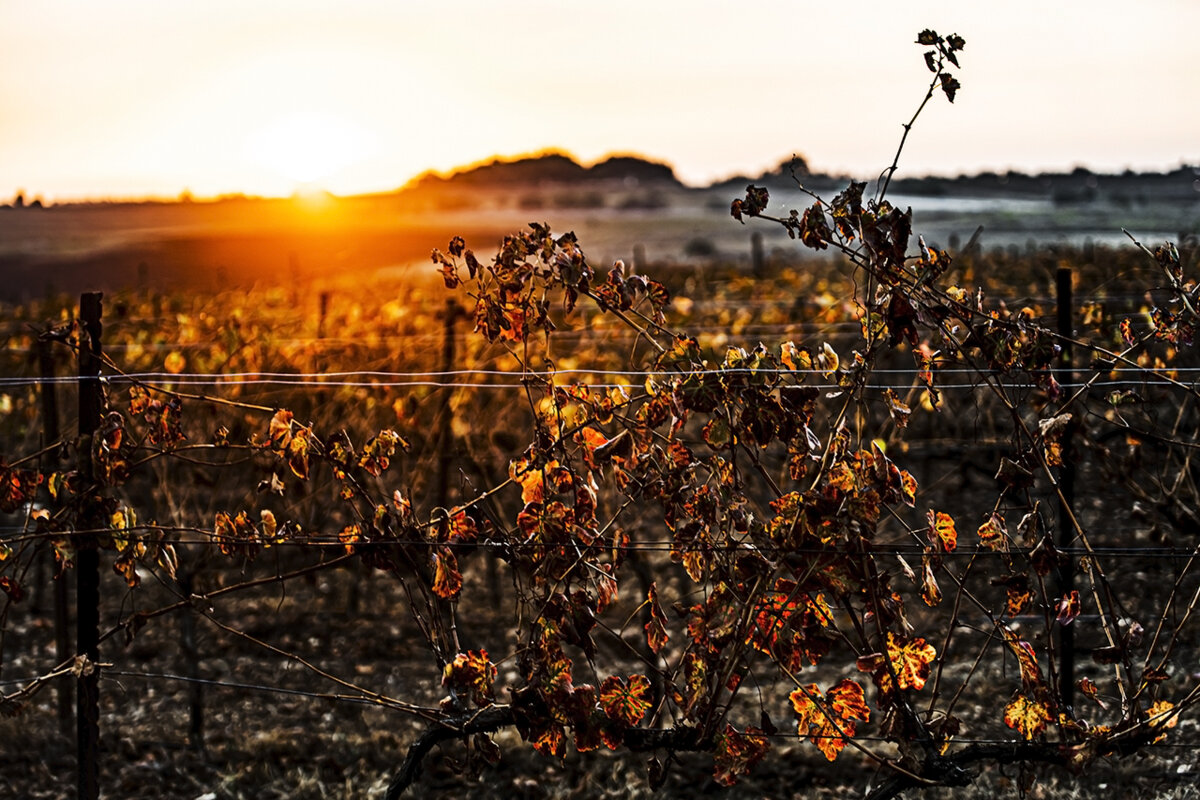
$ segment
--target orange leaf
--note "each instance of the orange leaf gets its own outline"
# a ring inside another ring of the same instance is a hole
[[[1007,534],[1003,517],[997,514],[993,513],[977,531],[981,544],[989,549],[998,551],[1006,549]]]
[[[565,755],[565,732],[563,726],[555,723],[550,723],[543,729],[537,732],[532,738],[532,747],[543,755],[561,758]]]
[[[354,549],[353,545],[362,539],[360,526],[356,523],[351,523],[344,528],[338,535],[339,541],[345,545],[347,553],[353,553]]]
[[[293,417],[292,412],[280,409],[274,414],[269,424],[269,439],[271,447],[282,450],[287,448],[291,440],[291,424]]]
[[[289,467],[298,478],[306,480],[309,474],[309,456],[311,432],[308,428],[299,428],[292,436],[286,449]]]
[[[1030,699],[1020,694],[1006,706],[1003,717],[1005,725],[1021,733],[1026,740],[1031,740],[1043,732],[1050,718],[1050,712],[1044,704]]]
[[[613,602],[618,599],[619,593],[619,583],[607,573],[596,578],[596,584],[597,604],[596,613],[600,613]],[[600,567],[603,569],[607,566],[611,570],[611,565],[607,564]]]
[[[403,450],[407,450],[409,446],[407,441],[402,438],[393,430],[388,429],[381,431],[367,442],[364,448],[364,452],[359,460],[359,465],[370,474],[377,477],[387,470],[390,464],[390,460],[398,447]]]
[[[521,459],[510,464],[510,475],[522,488],[522,499],[525,504],[545,502],[546,486],[548,482],[555,491],[562,491],[569,486],[570,473],[562,469],[557,461],[548,461],[542,469],[529,468],[521,471],[528,463]],[[565,471],[567,483],[560,485],[561,477]]]
[[[707,685],[708,673],[707,664],[695,651],[689,650],[684,658],[683,665],[684,679],[686,687],[686,694],[676,693],[676,702],[680,707],[685,717],[691,719],[701,700],[707,696],[708,689]]]
[[[870,719],[870,712],[865,703],[863,689],[859,684],[848,679],[844,679],[826,692],[826,699],[834,713],[843,719],[857,718],[865,722]]]
[[[493,684],[497,674],[497,669],[490,661],[486,649],[457,654],[454,660],[445,666],[442,682],[444,686],[452,687],[457,691],[469,693],[476,705],[483,707],[491,704],[494,700]]]
[[[1042,685],[1043,681],[1038,664],[1035,652],[1031,644],[1023,640],[1005,627],[1002,631],[1007,645],[1016,657],[1018,661],[1022,677],[1023,685],[1026,689]]]
[[[1171,713],[1175,707],[1173,703],[1165,700],[1160,700],[1153,704],[1147,711],[1148,717],[1148,724],[1152,727],[1173,728],[1177,726],[1179,719],[1178,713]]]
[[[909,472],[901,470],[901,491],[904,502],[910,507],[915,506],[915,502],[918,485],[916,480]]]
[[[648,602],[650,606],[650,621],[646,623],[645,627],[648,645],[655,654],[659,653],[668,641],[668,635],[665,627],[666,619],[658,600],[656,588],[656,583],[651,583],[648,594]]]
[[[738,732],[732,725],[726,724],[725,730],[716,736],[713,760],[714,768],[714,780],[724,786],[733,786],[740,776],[747,774],[766,754],[770,747],[769,739],[762,730],[752,727],[743,732]]]
[[[592,468],[596,468],[596,451],[608,445],[610,440],[600,431],[590,426],[582,429],[575,434],[575,440],[582,445],[585,462]]]
[[[1103,709],[1107,710],[1108,706],[1099,696],[1099,690],[1096,684],[1086,677],[1079,680],[1076,684],[1082,693],[1095,702]]]
[[[575,691],[572,675],[573,663],[568,657],[562,656],[551,661],[545,665],[545,674],[541,680],[541,686],[542,698],[550,708],[552,714],[565,723],[567,706],[571,701]]]
[[[821,751],[829,761],[833,761],[857,731],[857,721],[868,722],[871,714],[865,703],[863,689],[857,682],[844,679],[829,690],[822,698],[819,688],[814,684],[799,688],[788,695],[798,719],[798,736],[803,737],[807,736]]]
[[[688,549],[683,554],[681,560],[683,566],[688,575],[693,581],[700,582],[704,577],[706,571],[707,565],[704,552],[699,549]]]
[[[1007,589],[1006,596],[1006,601],[1005,616],[1010,617],[1015,617],[1025,613],[1033,603],[1033,594],[1026,583],[1024,587],[1018,586],[1011,586]]]
[[[920,637],[907,641],[898,640],[893,634],[888,633],[888,652],[896,672],[899,688],[921,690],[925,684],[936,656],[936,649]]]
[[[467,542],[475,540],[478,535],[478,528],[474,520],[463,511],[459,509],[453,509],[451,514],[447,538],[448,542]]]
[[[456,557],[450,548],[443,548],[438,552],[433,554],[434,578],[432,588],[435,594],[445,599],[452,600],[457,598],[462,588],[462,577],[458,569]]]
[[[639,723],[651,706],[650,702],[644,698],[650,687],[649,681],[643,674],[633,674],[627,684],[618,676],[611,676],[602,683],[599,701],[600,705],[609,718],[633,726]]]
[[[886,404],[893,422],[897,427],[902,429],[906,427],[911,413],[910,407],[902,401],[898,397],[892,389],[884,389],[883,392]]]
[[[140,578],[137,572],[133,549],[130,548],[113,562],[113,570],[124,578],[127,584],[131,588],[136,588],[140,583]],[[5,591],[12,595],[6,587]]]
[[[532,469],[519,478],[519,482],[522,488],[522,501],[527,504],[532,503],[541,503],[544,498],[543,475],[542,470]]]
[[[955,550],[957,542],[957,534],[953,517],[943,512],[936,512],[931,510],[926,513],[930,528],[928,537],[932,543],[940,546],[946,552],[951,552]]]
[[[878,653],[860,657],[857,661],[857,668],[864,672],[872,672],[876,683],[883,692],[889,691],[892,687],[891,675],[888,670],[889,661],[896,676],[899,688],[919,690],[923,688],[928,678],[932,664],[936,657],[936,649],[924,639],[919,637],[909,640],[902,639],[889,632],[887,636],[886,653]]]

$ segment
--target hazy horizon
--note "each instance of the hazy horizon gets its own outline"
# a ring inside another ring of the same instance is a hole
[[[1017,0],[998,8],[957,2],[865,3],[853,19],[831,4],[777,0],[736,8],[709,0],[647,4],[618,0],[600,7],[568,6],[542,0],[498,4],[461,0],[431,6],[370,0],[340,4],[319,0],[248,3],[48,0],[0,7],[0,110],[0,201],[20,192],[47,202],[240,194],[282,197],[318,188],[340,195],[392,191],[425,171],[444,172],[490,159],[556,148],[590,164],[610,153],[635,153],[670,164],[688,186],[763,173],[794,152],[819,172],[869,177],[885,167],[930,78],[914,36],[924,26],[967,38],[958,77],[964,85],[953,106],[938,95],[926,110],[906,144],[901,176],[970,175],[985,171],[1064,172],[1080,165],[1095,172],[1162,171],[1200,162],[1200,73],[1190,65],[1190,32],[1200,28],[1200,5],[1174,0],[1053,5]]]
[[[333,192],[319,185],[299,186],[287,194],[274,194],[234,191],[211,195],[198,195],[186,187],[173,194],[91,196],[48,198],[20,187],[7,197],[0,196],[0,206],[11,203],[19,195],[26,206],[36,200],[46,205],[198,202],[212,202],[235,199],[276,200],[325,196],[344,198],[401,192],[416,185],[419,180],[430,175],[445,179],[494,163],[507,163],[550,156],[564,156],[587,168],[615,157],[629,157],[670,167],[684,187],[701,190],[736,179],[755,180],[787,163],[790,157],[779,158],[774,164],[754,174],[736,173],[720,176],[702,184],[682,180],[674,163],[670,159],[625,151],[615,151],[590,160],[581,158],[563,148],[548,148],[542,151],[493,155],[475,162],[456,165],[444,170],[426,169],[391,187],[355,192]],[[1122,174],[1126,169],[1108,171],[1092,170],[1085,165],[1073,164],[1061,167],[1029,172],[1018,170],[982,170],[952,174],[936,173],[912,174],[901,171],[896,179],[969,179],[989,173],[998,174],[1013,172],[1033,176],[1070,173],[1079,167],[1101,176]],[[1163,174],[1182,168],[1200,169],[1200,164],[1182,163],[1134,171],[1135,174]],[[878,175],[826,172],[810,165],[813,174],[873,182]]]

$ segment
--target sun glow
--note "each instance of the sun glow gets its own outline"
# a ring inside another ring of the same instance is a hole
[[[280,116],[254,131],[245,141],[245,155],[252,164],[264,168],[293,183],[293,189],[310,190],[316,184],[336,177],[339,172],[370,158],[376,151],[375,137],[366,129],[345,119],[326,113],[305,111]]]

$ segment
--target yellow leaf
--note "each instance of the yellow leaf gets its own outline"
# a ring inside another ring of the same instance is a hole
[[[1173,703],[1164,700],[1160,700],[1152,705],[1148,712],[1149,719],[1148,724],[1152,727],[1173,728],[1177,726],[1179,718],[1178,713],[1172,713],[1175,707]]]
[[[824,343],[819,359],[826,377],[832,376],[839,369],[840,361],[837,353],[828,343]]]
[[[302,480],[307,480],[309,473],[309,440],[312,432],[305,428],[299,428],[291,438],[287,448],[288,464],[293,473]]]
[[[1043,732],[1050,717],[1049,711],[1044,704],[1031,700],[1023,695],[1020,695],[1006,706],[1004,713],[1004,723],[1009,727],[1020,732],[1026,740],[1031,740]]]
[[[943,512],[936,512],[931,510],[926,514],[930,528],[928,537],[932,543],[940,546],[946,552],[952,552],[956,549],[957,537],[954,520],[950,515]]]
[[[166,371],[172,374],[180,374],[186,366],[186,360],[182,354],[177,351],[172,351],[166,357],[164,363],[164,367]]]
[[[260,510],[261,527],[263,538],[265,542],[272,542],[279,543],[276,539],[277,525],[273,512],[267,509]]]

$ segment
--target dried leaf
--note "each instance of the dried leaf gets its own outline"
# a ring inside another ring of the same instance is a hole
[[[1043,733],[1051,717],[1049,709],[1042,703],[1019,694],[1015,699],[1006,706],[1003,717],[1005,725],[1019,732],[1027,740],[1031,740]]]
[[[935,546],[939,546],[945,552],[952,552],[956,549],[957,537],[954,520],[950,515],[943,512],[936,512],[931,510],[926,514],[929,525],[929,539]]]
[[[653,653],[658,654],[666,644],[668,640],[668,636],[665,625],[666,619],[658,600],[656,587],[656,583],[652,583],[648,592],[648,601],[650,608],[650,620],[644,627],[646,632],[647,642]]]
[[[649,680],[642,674],[633,674],[627,682],[616,676],[609,676],[601,686],[599,701],[600,706],[610,719],[621,722],[629,726],[637,725],[652,705],[645,699],[650,687]]]
[[[833,761],[854,735],[859,721],[866,722],[870,720],[870,712],[865,703],[863,689],[856,683],[845,678],[822,696],[816,684],[798,688],[788,696],[798,719],[798,736],[806,737],[817,746],[829,761]]]
[[[442,682],[444,686],[452,687],[457,691],[468,693],[475,704],[480,707],[484,707],[494,702],[494,682],[497,675],[497,669],[490,661],[486,649],[457,654],[453,661],[447,664],[444,669]]]
[[[727,723],[724,731],[715,737],[713,762],[714,767],[713,778],[719,784],[727,787],[736,784],[740,776],[747,774],[766,754],[770,748],[770,741],[762,730],[752,727],[741,733]]]
[[[1056,621],[1061,625],[1065,626],[1069,625],[1079,616],[1081,609],[1081,604],[1079,592],[1077,590],[1073,590],[1060,599],[1056,605]]]
[[[432,555],[434,574],[432,588],[435,594],[445,599],[452,600],[457,598],[462,588],[462,576],[458,569],[457,560],[452,550],[448,547],[440,549]]]
[[[1007,533],[1004,519],[1000,514],[992,513],[985,522],[978,529],[977,534],[983,546],[994,551],[1007,551]]]

